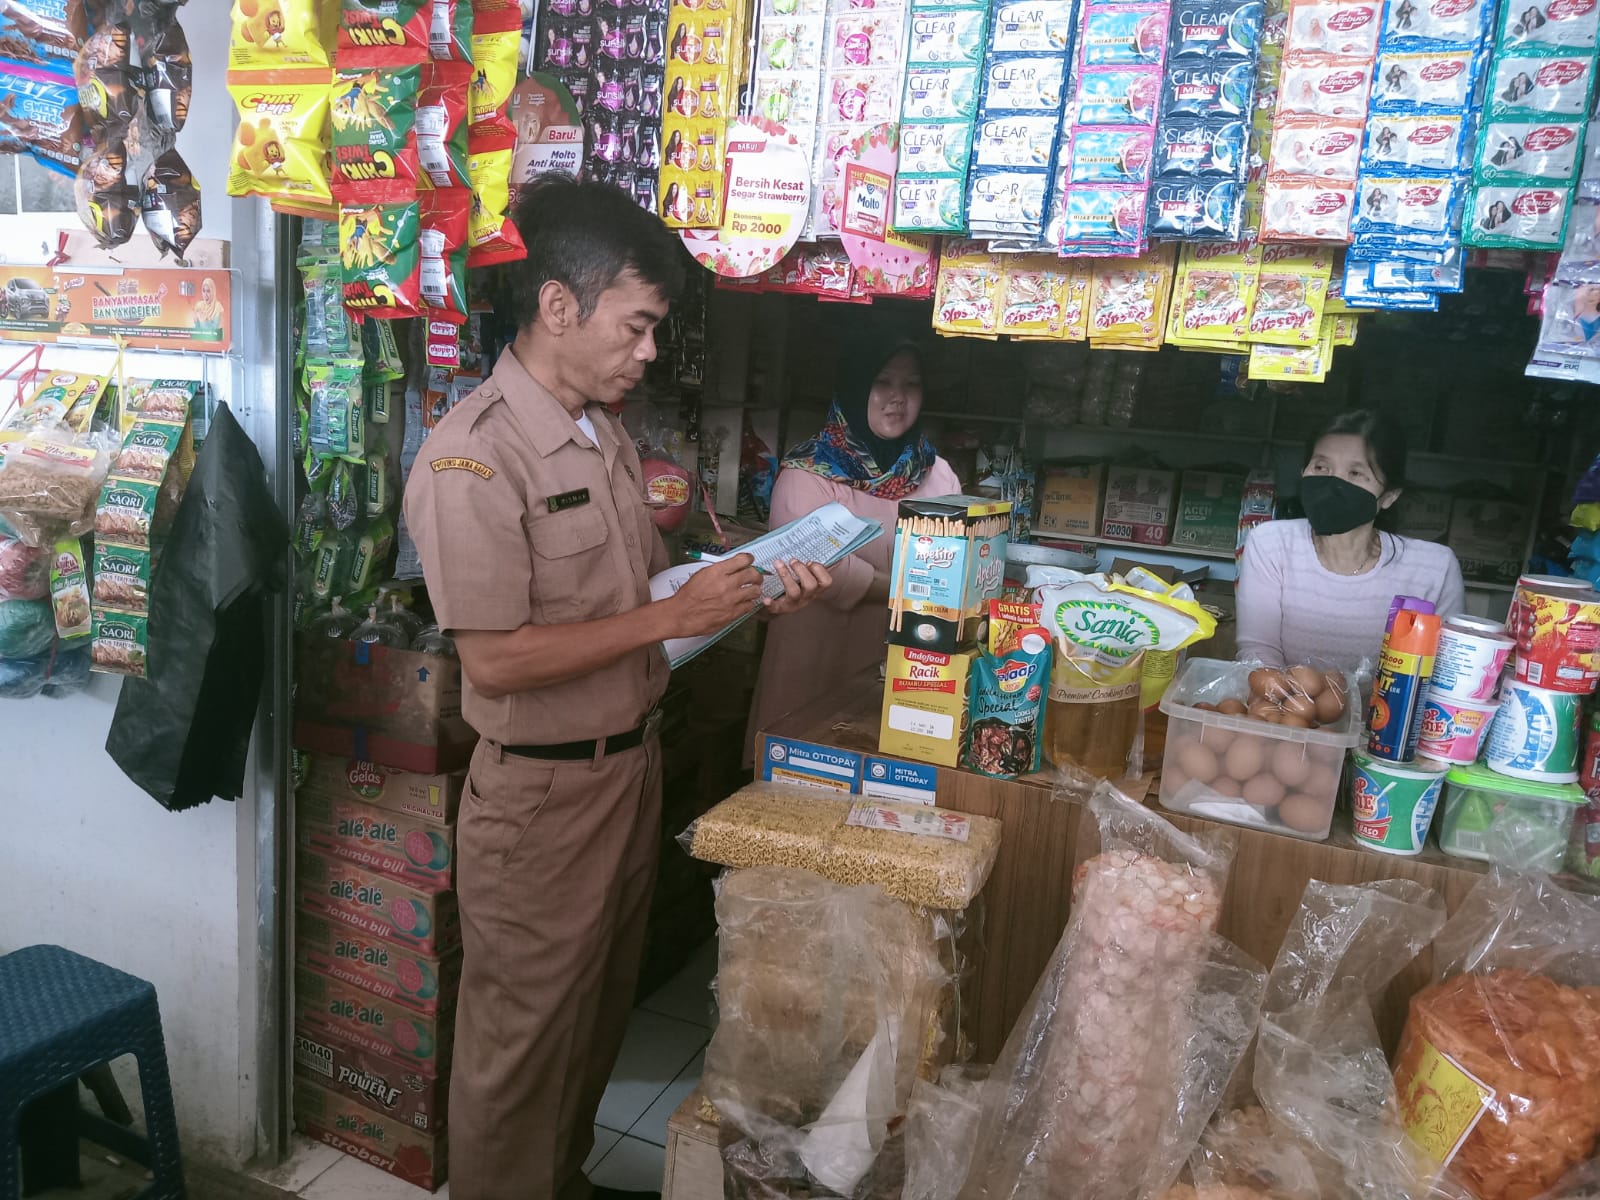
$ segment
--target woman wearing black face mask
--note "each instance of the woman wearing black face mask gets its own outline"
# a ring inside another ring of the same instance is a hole
[[[1460,611],[1464,598],[1462,575],[1454,554],[1444,545],[1380,532],[1378,518],[1397,501],[1403,489],[1406,451],[1403,431],[1378,413],[1357,410],[1337,416],[1314,442],[1299,485],[1305,520],[1268,522],[1252,531],[1244,547],[1237,590],[1238,657],[1277,666],[1306,663],[1351,670],[1378,657],[1391,600],[1399,594],[1430,600],[1444,618]]]

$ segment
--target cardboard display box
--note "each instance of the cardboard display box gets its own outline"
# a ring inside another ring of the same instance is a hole
[[[427,774],[447,772],[466,766],[477,738],[461,715],[461,668],[458,660],[345,640],[303,637],[297,641],[296,746],[312,752],[381,763],[390,768]]]
[[[293,1093],[295,1125],[308,1136],[412,1184],[433,1192],[445,1182],[447,1171],[447,1139],[444,1135],[419,1132],[352,1100],[302,1079],[295,1080]]]
[[[1107,469],[1104,463],[1050,466],[1043,473],[1036,497],[1036,515],[1032,526],[1037,533],[1056,536],[1099,536],[1101,528],[1101,509]]]
[[[1112,466],[1108,472],[1100,533],[1105,538],[1148,545],[1166,546],[1171,539],[1177,486],[1177,473],[1169,470]]]
[[[1237,545],[1241,505],[1246,481],[1244,475],[1224,472],[1186,470],[1182,474],[1179,504],[1172,542],[1173,546],[1232,553]]]
[[[422,774],[389,770],[370,762],[349,760],[329,755],[307,755],[306,775],[299,791],[334,801],[356,801],[423,820],[434,826],[451,826],[456,821],[466,773]]]
[[[360,800],[333,800],[304,789],[296,796],[296,834],[299,845],[327,857],[341,859],[370,872],[386,876],[428,892],[441,892],[452,886],[455,855],[453,826],[439,827],[427,819],[377,808]]]
[[[951,654],[892,645],[888,650],[878,748],[885,755],[910,758],[952,767],[958,763],[967,715],[968,680],[978,651],[974,648]]]
[[[889,643],[948,653],[975,642],[986,619],[988,601],[999,597],[1004,582],[1005,556],[1010,527],[1011,503],[958,495],[900,500],[891,570]]]
[[[426,955],[443,957],[461,945],[459,910],[453,893],[432,893],[362,869],[350,863],[303,847],[297,854],[297,891],[301,907],[336,920],[355,930],[416,949]]]
[[[364,1051],[401,1062],[421,1072],[438,1076],[447,1075],[453,1051],[454,1012],[429,1018],[347,983],[299,966],[295,973],[295,1009],[298,1031],[325,1037]]]
[[[1468,580],[1487,582],[1514,583],[1523,570],[1525,550],[1531,515],[1526,505],[1501,500],[1457,497],[1452,506],[1448,544],[1459,560],[1463,576]]]
[[[360,1104],[402,1124],[425,1133],[439,1133],[445,1129],[449,1087],[448,1077],[422,1070],[400,1060],[362,1050],[324,1034],[313,1024],[296,1027],[294,1043],[294,1068],[296,1076]]]
[[[442,958],[429,957],[411,948],[366,934],[330,917],[302,910],[296,912],[295,943],[297,963],[318,973],[353,984],[383,999],[430,1016],[454,1009],[460,983],[462,953],[459,949]]]
[[[1396,502],[1394,508],[1394,532],[1404,536],[1433,541],[1442,541],[1448,536],[1454,498],[1449,492],[1436,490],[1407,488]]]

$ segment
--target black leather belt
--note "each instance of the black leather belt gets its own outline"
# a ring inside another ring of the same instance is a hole
[[[503,753],[525,758],[565,761],[580,761],[594,758],[600,738],[547,745],[502,745]],[[641,725],[629,731],[604,738],[604,754],[608,755],[636,748],[657,733],[660,723],[660,709],[652,711]]]

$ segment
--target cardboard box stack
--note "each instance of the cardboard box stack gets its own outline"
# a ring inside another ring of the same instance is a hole
[[[311,755],[296,800],[296,997],[294,1113],[301,1131],[418,1186],[434,1189],[445,1181],[447,1104],[455,1009],[461,966],[461,931],[454,892],[455,822],[464,782],[463,773],[418,775],[327,755]]]
[[[881,752],[949,766],[957,765],[967,713],[968,674],[984,629],[989,600],[998,598],[1002,590],[1010,522],[1011,502],[959,496],[900,500],[891,570],[889,643],[879,743]]]

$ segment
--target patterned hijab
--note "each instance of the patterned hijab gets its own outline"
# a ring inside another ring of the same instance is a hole
[[[921,364],[921,347],[910,339],[876,346],[855,338],[842,349],[834,399],[823,427],[812,439],[794,448],[782,463],[782,467],[807,471],[885,499],[896,500],[916,491],[936,461],[936,451],[921,428],[920,417],[900,438],[884,439],[872,431],[867,417],[871,386],[886,363],[903,351],[911,351]]]

